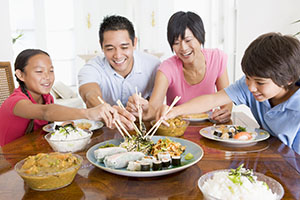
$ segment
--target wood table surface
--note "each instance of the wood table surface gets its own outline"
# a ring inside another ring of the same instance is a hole
[[[203,138],[199,133],[200,129],[214,124],[206,120],[205,122],[191,123],[182,138],[189,140],[201,146],[204,151],[204,156],[198,163],[182,171],[173,174],[157,177],[142,178],[121,176],[109,173],[100,169],[89,163],[85,156],[86,151],[92,146],[100,142],[114,138],[119,138],[121,137],[117,131],[104,127],[94,132],[91,143],[87,146],[86,150],[77,153],[84,157],[84,161],[73,182],[68,186],[58,190],[43,192],[35,191],[29,188],[18,174],[14,170],[14,164],[30,155],[34,155],[38,153],[44,152],[48,153],[53,151],[44,138],[45,132],[40,130],[24,136],[2,147],[0,154],[0,199],[10,200],[15,199],[70,199],[74,200],[79,199],[143,199],[147,200],[154,199],[203,199],[202,194],[197,185],[198,180],[201,175],[214,170],[222,169],[235,168],[244,163],[245,167],[264,174],[277,180],[283,187],[285,191],[284,199],[300,199],[300,156],[283,144],[276,137],[271,137],[265,141],[259,142],[255,145],[247,147],[232,147],[226,146],[218,142]],[[257,125],[253,120],[243,113],[233,113],[232,120],[229,124],[234,124],[249,127],[253,127]]]

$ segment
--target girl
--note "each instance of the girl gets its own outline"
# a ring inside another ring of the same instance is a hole
[[[217,88],[218,92],[229,85],[228,75],[226,67],[227,63],[227,57],[224,52],[218,49],[211,49],[201,48],[205,42],[205,32],[202,20],[198,15],[192,12],[184,12],[180,11],[172,15],[168,23],[167,31],[168,41],[172,51],[174,51],[176,55],[169,58],[162,63],[158,69],[156,76],[153,92],[149,101],[149,110],[148,108],[147,101],[139,99],[141,103],[144,104],[144,108],[147,112],[145,119],[151,119],[155,117],[156,110],[162,105],[166,95],[167,98],[167,104],[170,105],[176,96],[181,96],[181,100],[176,105],[184,103],[195,97],[207,94],[215,93]],[[229,121],[232,108],[232,103],[228,103],[227,105],[222,105],[221,110],[217,110],[212,114],[212,119],[222,122]],[[136,109],[137,96],[131,96],[127,105],[128,110],[132,112],[136,115],[137,107]]]
[[[77,109],[53,104],[53,98],[49,93],[54,82],[54,70],[49,55],[44,51],[36,49],[28,49],[21,52],[17,57],[15,63],[15,75],[20,86],[5,100],[0,108],[0,145],[2,146],[24,135],[40,128],[50,121],[59,121],[79,119],[83,119],[98,120],[103,119],[108,127],[111,127],[112,122],[114,119],[119,117],[117,111],[108,104],[103,104],[90,109]]]
[[[266,130],[274,136],[278,137],[283,143],[291,148],[300,155],[300,92],[298,83],[300,75],[300,42],[296,38],[289,36],[284,36],[278,33],[269,33],[261,36],[254,40],[246,50],[241,63],[245,76],[227,88],[211,95],[206,95],[195,98],[186,103],[173,108],[164,119],[172,118],[178,115],[184,114],[188,114],[206,111],[214,107],[233,102],[237,105],[244,104],[250,108],[255,118],[261,127]],[[162,106],[158,112],[157,119],[164,115],[167,106]]]

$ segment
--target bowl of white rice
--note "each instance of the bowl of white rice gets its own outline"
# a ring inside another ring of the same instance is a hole
[[[198,186],[203,194],[204,198],[208,200],[271,200],[278,200],[282,198],[284,194],[284,190],[280,183],[273,179],[263,174],[255,172],[254,173],[250,170],[241,167],[233,170],[228,169],[212,171],[202,175],[198,181]]]
[[[54,151],[61,152],[76,152],[84,150],[86,146],[90,141],[90,139],[92,135],[92,131],[85,130],[75,127],[72,125],[66,125],[68,126],[61,127],[57,130],[55,132],[49,133],[45,135],[45,138]]]

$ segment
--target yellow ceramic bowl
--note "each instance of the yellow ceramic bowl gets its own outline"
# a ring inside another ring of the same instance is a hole
[[[29,173],[23,168],[22,167],[25,163],[28,158],[26,158],[20,161],[16,164],[14,168],[17,172],[23,179],[28,186],[34,190],[43,191],[48,191],[58,189],[66,186],[70,184],[73,180],[77,172],[81,166],[82,164],[83,158],[80,156],[76,154],[70,154],[75,157],[74,160],[75,160],[71,167],[59,171],[48,173],[41,171],[35,174]],[[63,155],[59,153],[55,153],[61,155]]]
[[[184,120],[180,118],[173,118],[175,119],[171,119],[167,120],[170,126],[168,127],[163,124],[161,124],[159,128],[157,130],[156,135],[169,136],[178,137],[183,135],[185,131],[189,124],[189,121]],[[156,123],[154,119],[151,123],[152,126]]]

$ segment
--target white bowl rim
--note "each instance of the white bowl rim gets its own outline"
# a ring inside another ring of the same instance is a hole
[[[277,197],[280,199],[282,199],[284,195],[285,192],[283,186],[276,180],[275,179],[264,174],[259,172],[253,172],[255,176],[260,175],[258,176],[265,177],[271,180],[276,184],[278,185],[280,189],[282,194],[280,194],[276,193]],[[200,180],[204,179],[207,176],[211,174],[213,174],[219,172],[228,172],[232,169],[219,169],[221,170],[216,170],[208,172],[200,176],[200,178],[198,180],[198,186],[201,191],[204,197],[204,194],[202,186],[200,186]],[[209,194],[205,193],[205,196],[207,196],[211,198],[213,198],[217,200],[219,200],[219,199]],[[274,193],[276,192],[271,191]]]
[[[91,137],[93,134],[93,132],[88,130],[83,130],[89,133],[88,134],[86,137],[84,137],[75,139],[67,140],[51,140],[50,137],[53,132],[51,132],[47,133],[44,137],[47,141],[54,142],[69,142],[82,140],[86,139],[91,138]]]

